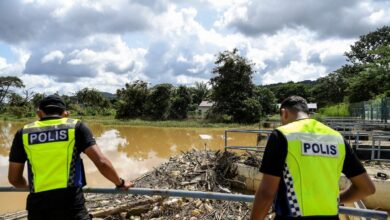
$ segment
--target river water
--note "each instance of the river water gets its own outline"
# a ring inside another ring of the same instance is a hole
[[[175,128],[153,127],[129,126],[104,126],[100,124],[92,123],[88,125],[91,129],[101,150],[110,159],[120,175],[121,176],[128,179],[134,179],[151,170],[155,167],[166,161],[172,156],[176,155],[183,151],[189,150],[193,148],[200,149],[204,149],[204,147],[215,150],[222,150],[224,145],[224,128]],[[24,124],[15,122],[0,122],[0,186],[9,186],[7,177],[8,169],[8,157],[11,144],[15,133]],[[0,193],[0,214],[24,209],[27,193]],[[84,155],[82,155],[84,162],[88,187],[113,187],[113,185],[100,174],[90,160]],[[228,141],[229,145],[255,146],[257,141],[255,134],[230,133]]]

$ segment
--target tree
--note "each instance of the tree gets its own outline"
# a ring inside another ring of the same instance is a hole
[[[351,46],[351,51],[345,53],[347,60],[351,62],[353,65],[357,65],[371,63],[375,60],[381,57],[382,55],[370,53],[374,50],[379,46],[384,45],[390,42],[390,26],[384,26],[379,28],[375,31],[362,36],[360,36],[359,40],[352,45]]]
[[[164,120],[169,116],[169,112],[171,104],[171,98],[172,90],[173,86],[170,84],[160,84],[155,86],[151,89],[151,90],[149,95],[147,99],[146,107],[147,117],[149,117],[154,120]]]
[[[255,96],[256,98],[259,102],[262,108],[262,114],[264,115],[268,115],[274,113],[276,108],[276,98],[273,92],[269,89],[263,86],[257,86],[255,89]]]
[[[4,108],[4,104],[5,98],[10,94],[8,93],[12,92],[12,88],[21,88],[25,87],[22,81],[22,80],[17,77],[11,76],[4,76],[6,77],[1,76],[0,79],[0,110],[3,110]]]
[[[172,100],[172,104],[170,110],[170,118],[173,119],[186,119],[190,103],[191,103],[191,96],[188,88],[184,86],[179,86],[175,91]]]
[[[348,89],[349,95],[349,101],[354,102],[365,101],[373,98],[378,95],[383,94],[390,94],[390,41],[384,45],[379,46],[375,49],[368,53],[375,55],[380,58],[361,66],[364,68],[360,73],[360,74],[352,78],[351,78]]]
[[[77,101],[81,106],[85,107],[89,107],[98,109],[102,109],[110,107],[110,103],[108,99],[103,96],[99,91],[93,88],[92,89],[86,88],[85,88],[75,93],[77,94],[76,95]]]
[[[286,83],[281,83],[277,85],[270,87],[271,91],[275,94],[278,103],[280,103],[286,98],[293,95],[297,95],[305,98],[309,100],[310,94],[307,86],[301,83],[295,83],[291,81]]]
[[[198,105],[209,96],[210,92],[210,91],[208,88],[207,83],[201,82],[195,82],[195,87],[191,89],[193,90],[192,101],[194,104]]]
[[[37,109],[39,106],[40,101],[45,97],[45,94],[41,93],[35,93],[30,101],[31,104],[33,108]]]
[[[343,77],[342,73],[336,71],[332,73],[331,73],[327,76],[317,79],[317,81],[316,85],[312,88],[311,92],[313,95],[317,103],[320,107],[323,107],[329,104],[334,104],[338,103],[343,102],[344,98],[347,94],[346,90],[348,85],[348,79],[344,77]]]
[[[219,54],[215,62],[215,66],[212,73],[217,75],[210,80],[213,90],[211,98],[215,103],[212,110],[213,114],[225,115],[232,118],[232,121],[242,123],[250,123],[257,122],[260,117],[260,104],[254,97],[254,85],[252,82],[253,69],[252,68],[253,64],[243,57],[238,54],[238,50],[234,49],[233,51],[226,51],[219,53]]]
[[[11,106],[19,106],[17,107],[25,106],[27,103],[23,97],[16,93],[12,93],[14,92],[10,93],[9,92],[8,99],[8,105]]]
[[[130,84],[126,83],[124,88],[117,90],[117,95],[118,99],[116,113],[116,118],[124,119],[125,118],[132,118],[143,117],[145,109],[145,105],[148,95],[148,87],[146,82],[138,80]]]

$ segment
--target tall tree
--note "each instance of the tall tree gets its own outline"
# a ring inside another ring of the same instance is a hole
[[[45,97],[45,94],[41,93],[35,93],[30,101],[31,104],[33,108],[37,109],[39,106],[40,101]]]
[[[275,94],[278,103],[282,102],[284,99],[292,95],[297,95],[305,98],[311,100],[307,97],[311,96],[308,90],[308,86],[307,86],[304,84],[297,82],[299,83],[295,83],[291,81],[290,82],[278,84],[274,86],[270,87],[271,91]]]
[[[121,119],[128,118],[132,118],[143,117],[145,110],[145,105],[148,95],[148,87],[146,82],[138,80],[130,84],[126,83],[125,88],[119,89],[117,91],[118,103],[117,101],[116,117]]]
[[[208,88],[207,83],[201,82],[195,82],[195,86],[193,89],[192,102],[197,105],[198,105],[209,96],[210,92],[210,91]]]
[[[210,81],[213,88],[212,99],[215,103],[212,110],[214,114],[226,115],[232,118],[233,122],[246,123],[252,123],[258,121],[260,118],[260,103],[254,98],[254,84],[252,83],[253,67],[252,69],[253,64],[245,58],[239,55],[237,48],[232,51],[226,51],[219,53],[219,54],[215,62],[215,66],[212,73],[216,75]]]
[[[24,98],[20,95],[16,93],[12,93],[14,92],[10,93],[9,92],[8,98],[8,102],[9,106],[16,106],[18,107],[25,106],[27,103]]]
[[[151,90],[149,95],[147,99],[146,108],[147,117],[150,117],[151,119],[158,120],[164,120],[169,116],[169,112],[171,104],[171,100],[172,90],[173,86],[170,84],[161,84],[154,86]]]
[[[189,108],[189,106],[191,102],[191,96],[189,90],[186,86],[179,86],[175,91],[172,100],[172,104],[170,110],[170,118],[175,119],[186,119]]]
[[[110,104],[109,100],[102,95],[102,93],[97,90],[93,88],[92,89],[86,88],[85,88],[75,93],[77,94],[76,95],[77,101],[81,106],[85,107],[98,108],[107,108],[111,105]]]
[[[16,88],[21,88],[25,87],[22,80],[20,78],[12,76],[1,76],[0,79],[0,110],[3,110],[4,108],[4,102],[6,97],[14,90],[11,89]]]
[[[329,104],[334,104],[338,103],[343,102],[344,98],[347,94],[346,91],[348,84],[348,78],[344,77],[341,72],[336,71],[331,73],[327,76],[317,79],[316,85],[312,88],[311,92],[313,95],[319,107],[323,107]]]
[[[378,58],[369,63],[362,65],[363,69],[360,74],[352,78],[351,78],[348,89],[350,102],[354,102],[365,101],[371,99],[380,94],[390,95],[390,41],[384,45],[379,46],[375,49],[368,52]]]
[[[351,62],[354,65],[371,63],[375,60],[381,57],[380,55],[371,53],[371,51],[375,50],[378,46],[384,45],[390,42],[390,26],[384,26],[376,30],[376,31],[368,33],[368,34],[360,36],[359,40],[352,45],[351,46],[351,51],[345,53],[347,60]]]
[[[255,96],[259,102],[262,108],[262,111],[263,115],[266,115],[274,113],[276,108],[276,98],[273,92],[269,89],[263,86],[257,86],[255,89]]]

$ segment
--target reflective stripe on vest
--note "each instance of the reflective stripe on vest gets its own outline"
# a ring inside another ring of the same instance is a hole
[[[304,120],[299,120],[277,128],[287,139],[288,149],[285,168],[283,174],[283,178],[286,185],[287,198],[291,216],[332,216],[338,214],[339,182],[345,156],[345,146],[343,137],[340,133],[313,119],[306,119]]]
[[[40,192],[55,189],[66,188],[68,184],[71,163],[74,150],[75,138],[75,126],[78,121],[74,119],[62,118],[34,122],[23,127],[23,143],[29,162],[31,169],[31,174],[32,178],[30,184],[31,192]]]

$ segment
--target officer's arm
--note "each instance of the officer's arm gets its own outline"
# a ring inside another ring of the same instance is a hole
[[[265,219],[266,215],[267,215],[272,204],[274,198],[278,190],[279,183],[280,181],[280,177],[266,174],[263,174],[262,182],[261,183],[256,193],[255,198],[253,205],[251,217],[251,220],[261,220]]]
[[[98,145],[93,145],[89,147],[83,152],[93,161],[93,162],[98,169],[101,174],[117,186],[122,185],[122,181],[113,166],[109,159],[103,154],[97,146]],[[124,184],[124,188],[128,188],[132,186],[133,185],[130,181],[125,181]]]
[[[8,179],[11,184],[17,188],[28,188],[28,184],[26,180],[23,176],[24,167],[24,163],[22,163],[10,162],[9,166],[8,175]]]
[[[365,173],[358,175],[354,177],[350,178],[351,183],[352,183],[350,187],[346,190],[340,194],[340,203],[344,203],[353,202],[363,199],[365,197],[375,193],[375,187],[372,181],[366,172]]]

